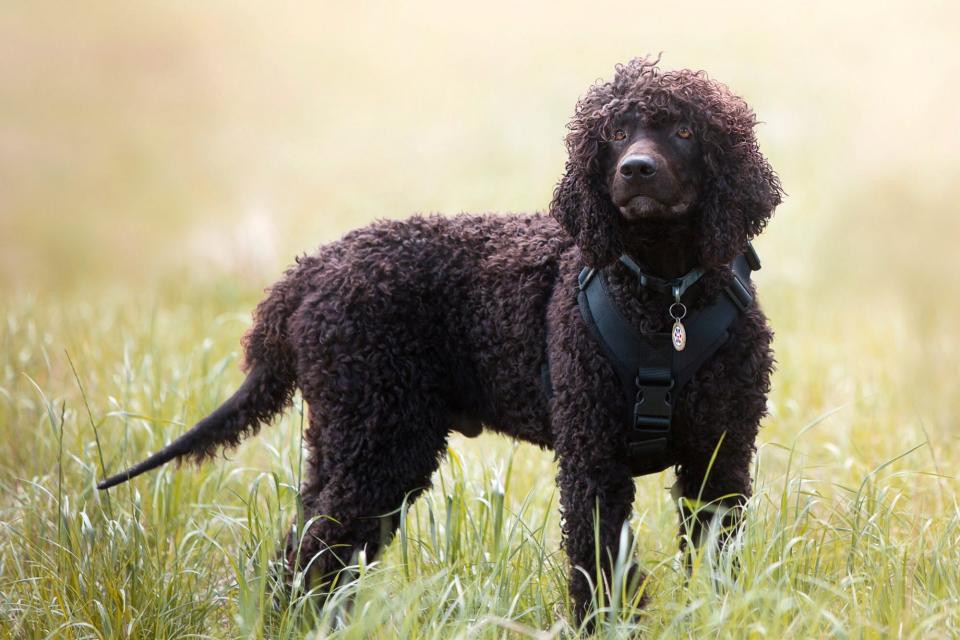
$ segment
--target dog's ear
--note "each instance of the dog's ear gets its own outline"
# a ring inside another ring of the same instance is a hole
[[[705,160],[710,177],[703,192],[700,251],[702,264],[707,267],[720,267],[728,264],[746,249],[747,243],[764,229],[775,208],[780,204],[783,193],[778,177],[760,151],[751,130],[744,138],[726,146],[725,150],[706,154]]]
[[[599,268],[616,260],[622,252],[617,229],[617,211],[598,178],[587,174],[587,168],[580,158],[571,158],[566,165],[566,172],[555,189],[549,212],[573,238],[579,248],[585,262],[589,266]]]

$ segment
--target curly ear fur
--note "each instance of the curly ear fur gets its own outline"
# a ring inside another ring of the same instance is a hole
[[[622,251],[616,230],[617,212],[610,199],[596,179],[583,175],[583,167],[571,160],[567,162],[566,173],[556,188],[550,207],[551,214],[567,231],[574,239],[586,264],[592,267],[602,267],[618,258]]]
[[[747,242],[763,230],[776,207],[780,204],[783,193],[778,177],[758,148],[753,129],[755,120],[752,112],[740,98],[730,97],[740,115],[740,126],[721,130],[721,136],[728,139],[705,152],[704,157],[708,178],[701,190],[700,207],[701,213],[699,246],[701,263],[707,267],[716,267],[728,264],[745,249]]]
[[[701,144],[706,172],[695,209],[694,227],[698,229],[696,241],[701,264],[709,268],[729,264],[763,228],[783,194],[779,179],[759,150],[753,131],[756,120],[751,108],[724,85],[711,79],[702,71],[685,70],[662,72],[657,68],[658,59],[637,58],[624,65],[618,65],[612,81],[593,85],[577,104],[566,141],[568,156],[565,175],[556,188],[550,208],[551,214],[574,238],[587,264],[598,268],[615,260],[622,251],[620,217],[608,194],[600,156],[615,119],[629,109],[650,122],[685,120],[690,123]]]

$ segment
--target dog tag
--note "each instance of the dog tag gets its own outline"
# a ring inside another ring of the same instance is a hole
[[[686,345],[686,334],[685,327],[679,319],[676,319],[673,325],[671,335],[673,346],[677,352],[683,351]]]
[[[686,331],[682,321],[686,316],[687,310],[684,304],[680,300],[679,288],[674,287],[674,297],[675,301],[670,307],[668,311],[669,315],[674,321],[671,332],[671,341],[673,346],[677,352],[683,351],[686,345]]]

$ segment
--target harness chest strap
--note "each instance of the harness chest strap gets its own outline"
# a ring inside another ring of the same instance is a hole
[[[699,368],[727,340],[729,327],[740,313],[754,304],[749,284],[751,271],[759,269],[759,260],[752,246],[732,263],[733,282],[710,305],[686,316],[686,349],[678,352],[674,349],[669,332],[644,334],[625,319],[610,297],[604,272],[586,268],[579,276],[578,306],[590,334],[599,344],[614,366],[627,400],[628,412],[629,456],[634,476],[659,472],[675,464],[668,445],[674,399]]]

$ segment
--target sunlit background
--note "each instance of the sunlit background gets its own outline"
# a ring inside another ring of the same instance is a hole
[[[0,8],[0,476],[8,491],[0,500],[9,523],[25,518],[15,495],[26,478],[51,483],[59,454],[50,408],[66,401],[66,447],[74,453],[74,500],[95,500],[91,482],[98,470],[91,420],[105,433],[104,455],[113,470],[159,444],[211,408],[239,381],[238,346],[254,303],[294,257],[379,218],[402,218],[414,212],[538,211],[545,208],[563,165],[565,124],[585,88],[633,56],[662,53],[662,67],[704,69],[749,101],[761,119],[757,136],[789,195],[756,245],[765,265],[755,280],[777,333],[778,371],[761,441],[761,481],[783,482],[792,445],[826,501],[917,444],[927,444],[890,468],[950,476],[956,455],[960,337],[960,44],[960,11],[948,3],[758,3],[357,2],[49,3],[13,1]],[[899,479],[911,517],[943,513],[956,484],[910,476]],[[523,446],[517,454],[519,487],[550,497],[551,456]],[[487,435],[480,441],[452,440],[467,461],[500,466],[510,443]],[[283,466],[260,445],[247,445],[238,459],[262,470]],[[638,509],[668,502],[660,481],[641,480]],[[296,419],[264,434],[267,442],[296,448]],[[126,449],[126,424],[110,411],[148,415]],[[651,526],[667,551],[672,543],[670,527]],[[150,373],[149,388],[131,372],[141,366]],[[92,416],[88,419],[77,381],[84,385]]]

